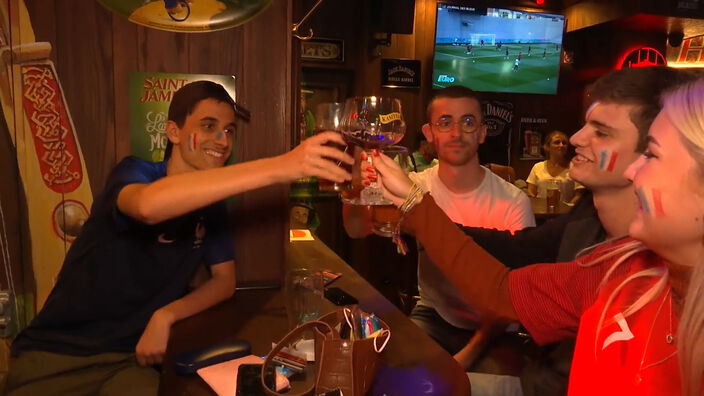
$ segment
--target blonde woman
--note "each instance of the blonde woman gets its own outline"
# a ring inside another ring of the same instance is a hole
[[[534,265],[511,271],[485,252],[446,218],[430,196],[420,191],[386,157],[374,156],[375,165],[386,196],[400,206],[405,213],[402,223],[425,247],[432,260],[474,306],[483,310],[485,315],[507,321],[520,321],[538,343],[547,343],[577,336],[577,343],[570,378],[569,395],[699,395],[703,392],[704,352],[704,246],[704,79],[680,87],[664,96],[663,109],[652,124],[647,148],[643,156],[628,168],[626,175],[633,182],[640,204],[636,218],[629,227],[630,237],[604,243],[573,262]]]
[[[568,155],[569,141],[567,136],[563,131],[555,130],[547,134],[542,147],[546,156],[546,160],[537,163],[533,166],[527,179],[527,191],[529,196],[544,198],[546,197],[547,184],[554,180],[559,181],[563,187],[563,200],[570,204],[576,203],[584,193],[584,187],[578,183],[576,183],[569,177],[569,169],[570,159]]]

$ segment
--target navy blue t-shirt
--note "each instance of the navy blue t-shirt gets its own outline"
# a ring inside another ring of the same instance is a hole
[[[124,186],[136,183],[150,183],[166,176],[166,162],[153,163],[129,156],[119,163],[110,174],[104,190],[95,200],[89,218],[69,250],[54,287],[43,308],[26,329],[19,334],[12,345],[12,354],[16,356],[23,350],[40,350],[75,355],[88,355],[106,352],[132,352],[153,312],[186,294],[189,281],[200,262],[211,265],[233,260],[233,246],[226,222],[226,208],[224,202],[219,202],[179,217],[151,226],[137,221],[121,213],[117,206],[117,196]]]

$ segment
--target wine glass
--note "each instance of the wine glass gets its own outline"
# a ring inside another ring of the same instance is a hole
[[[367,156],[367,160],[371,166],[371,150],[398,143],[404,137],[406,125],[402,115],[401,102],[396,98],[369,96],[348,98],[346,101],[341,126],[341,130],[344,137],[347,141],[363,148]],[[370,185],[363,188],[358,197],[345,197],[347,203],[367,205],[381,205],[391,203],[383,198],[382,191],[374,180]]]

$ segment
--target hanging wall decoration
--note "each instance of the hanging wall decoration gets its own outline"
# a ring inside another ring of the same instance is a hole
[[[181,32],[203,32],[221,30],[237,26],[250,20],[266,9],[270,4],[272,0],[97,0],[100,4],[112,11],[127,18],[132,22],[149,27],[162,30]]]

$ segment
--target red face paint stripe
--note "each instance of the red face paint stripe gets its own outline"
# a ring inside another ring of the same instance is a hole
[[[613,151],[610,159],[609,164],[606,170],[610,172],[614,170],[616,161],[618,156],[618,153]]]
[[[661,197],[661,193],[658,189],[653,189],[652,192],[653,199],[653,203],[655,215],[657,217],[664,217],[664,211],[662,205]]]

